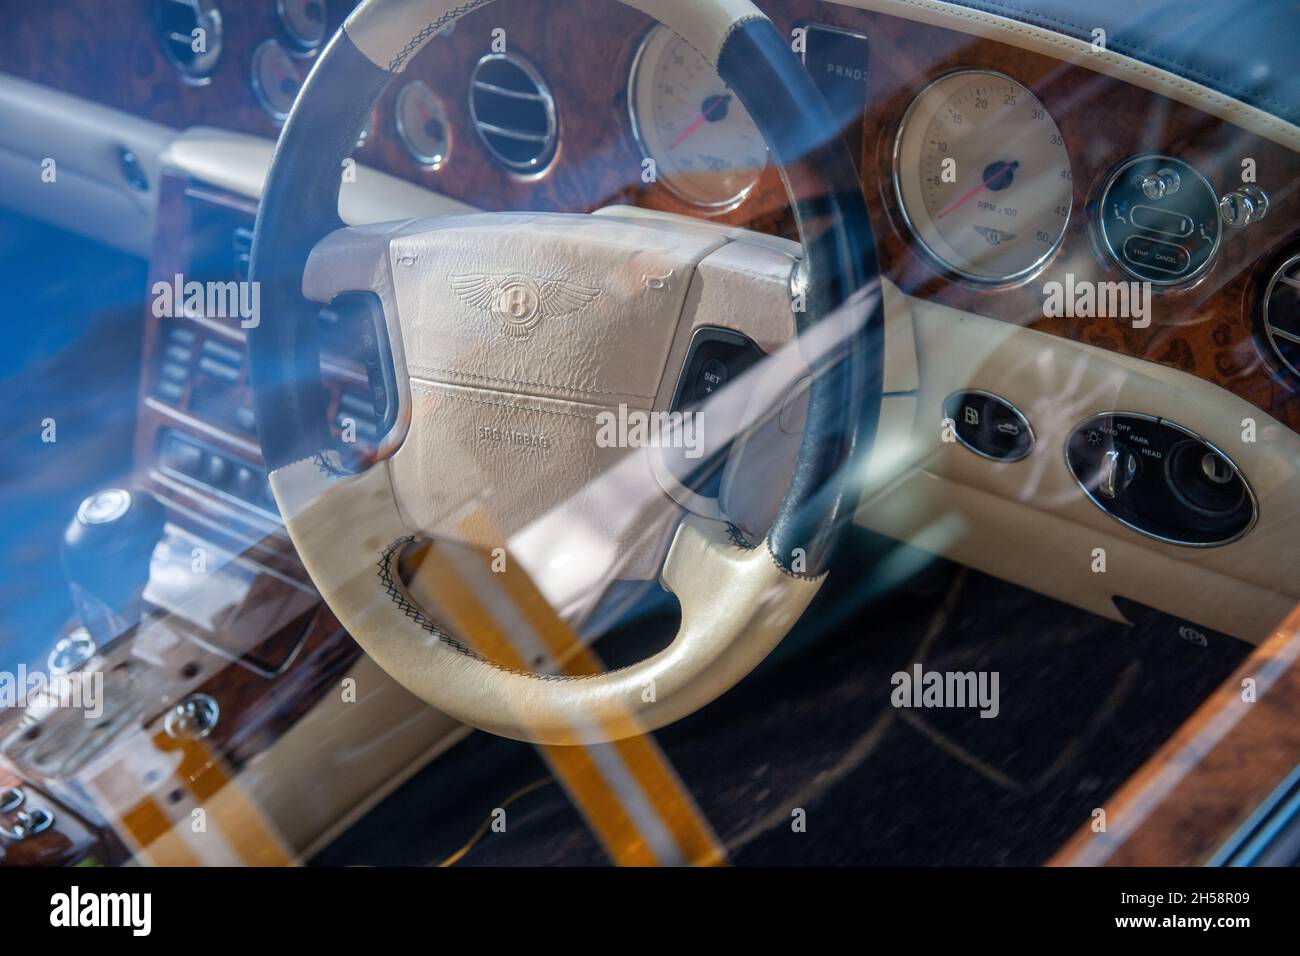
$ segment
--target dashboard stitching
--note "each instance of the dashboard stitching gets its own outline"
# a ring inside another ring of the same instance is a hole
[[[500,384],[510,384],[533,387],[553,389],[591,395],[622,396],[647,399],[652,399],[656,396],[639,393],[594,389],[550,383],[534,382],[511,378],[503,378],[467,372],[461,370],[424,366],[411,365],[412,372],[456,376],[467,379],[475,379]]]
[[[765,538],[767,552],[777,570],[788,577],[803,581],[815,581],[827,576],[830,571],[824,571],[818,574],[810,574],[802,572],[797,572],[784,566],[782,562],[773,549],[770,535]]]
[[[1131,57],[1118,55],[1110,51],[1102,51],[1093,55],[1130,72],[1149,77],[1222,106],[1229,112],[1244,116],[1259,115],[1254,118],[1264,127],[1273,129],[1294,141],[1300,134],[1300,129],[1271,115],[1170,73],[1145,66]],[[1054,36],[1042,28],[1029,29],[1023,26],[1007,25],[1008,17],[996,17],[953,5],[932,3],[925,0],[892,0],[897,4],[914,7],[991,26],[1038,40],[1077,54],[1083,41],[1070,37]]]

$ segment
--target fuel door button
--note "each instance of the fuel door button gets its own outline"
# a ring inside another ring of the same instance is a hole
[[[1026,417],[1008,401],[994,394],[979,390],[964,390],[952,394],[945,400],[943,412],[956,439],[970,450],[983,457],[998,461],[1011,462],[1023,459],[1032,449],[1034,438],[1031,426]]]

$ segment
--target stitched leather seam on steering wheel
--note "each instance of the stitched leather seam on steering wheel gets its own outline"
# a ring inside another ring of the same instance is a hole
[[[656,396],[639,393],[596,389],[542,382],[532,382],[519,379],[497,377],[453,369],[441,368],[430,366],[411,365],[410,370],[414,373],[426,373],[432,375],[445,375],[478,380],[491,383],[516,385],[565,391],[581,394],[651,399]]]
[[[349,477],[351,473],[337,466],[328,458],[325,449],[316,454],[314,458],[314,462],[319,470],[323,473],[331,477]]]
[[[448,11],[427,25],[412,37],[399,53],[389,63],[387,68],[390,73],[397,73],[408,59],[412,56],[434,35],[443,29],[479,7],[484,6],[493,0],[469,0],[471,1]]]
[[[716,67],[721,57],[722,50],[726,49],[728,43],[736,31],[743,28],[748,23],[760,20],[769,19],[761,11],[740,17],[730,25],[710,63]]]
[[[770,535],[765,539],[766,549],[775,567],[784,575],[798,580],[812,582],[826,577],[829,571],[825,571],[815,574],[797,572],[785,566],[780,558],[773,549]]]
[[[489,665],[503,671],[540,680],[555,681],[580,680],[589,675],[578,676],[546,674],[520,669],[485,656],[455,638],[433,620],[417,605],[412,601],[394,572],[394,564],[404,548],[418,539],[414,536],[405,536],[396,540],[383,551],[377,564],[379,580],[384,590],[405,616],[442,643],[465,656]]]
[[[746,551],[754,550],[756,545],[750,541],[748,537],[740,527],[729,521],[724,523],[726,531],[733,545],[739,549]]]

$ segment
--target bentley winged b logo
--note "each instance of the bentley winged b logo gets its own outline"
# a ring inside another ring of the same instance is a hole
[[[503,331],[512,338],[526,338],[545,318],[558,319],[577,313],[600,295],[600,290],[559,279],[536,279],[524,274],[501,276],[486,274],[463,274],[450,276],[451,285],[459,297],[469,305],[492,314],[500,321]]]

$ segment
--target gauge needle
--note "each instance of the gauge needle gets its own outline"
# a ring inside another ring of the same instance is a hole
[[[959,199],[937,215],[936,219],[941,219],[964,204],[988,186],[995,180],[1018,168],[1020,164],[1016,161],[1009,164],[993,164],[997,167],[989,174],[975,187]]]
[[[702,126],[721,107],[725,108],[732,97],[726,95],[706,98],[701,114],[682,131],[670,145],[669,149],[674,149],[684,142]]]

